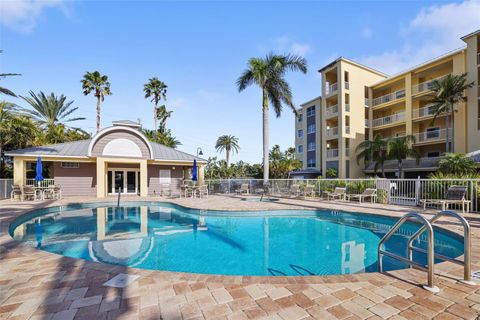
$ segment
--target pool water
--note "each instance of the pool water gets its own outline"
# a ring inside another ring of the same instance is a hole
[[[319,275],[348,274],[377,271],[377,247],[380,239],[394,223],[396,219],[371,215],[330,211],[309,211],[305,210],[248,212],[203,211],[190,209],[168,203],[154,202],[133,202],[117,208],[112,204],[77,204],[38,210],[18,218],[10,227],[10,233],[15,240],[22,241],[42,250],[66,256],[88,260],[147,269],[226,275],[254,275],[258,276],[273,275]],[[463,254],[462,239],[452,233],[435,231],[435,251],[452,258]],[[408,222],[386,244],[388,250],[404,255],[408,236],[417,231],[418,225]],[[407,267],[385,256],[384,269],[389,270]],[[414,245],[426,248],[425,233]],[[413,259],[425,263],[425,255],[415,254]]]

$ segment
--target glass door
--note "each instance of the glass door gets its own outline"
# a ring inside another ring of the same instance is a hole
[[[124,171],[114,171],[114,189],[113,193],[118,193],[119,188],[120,188],[120,192],[122,193],[126,192],[124,190]]]
[[[137,191],[137,186],[136,181],[137,181],[136,177],[137,173],[136,171],[127,171],[126,188],[126,192],[129,193],[136,193]]]

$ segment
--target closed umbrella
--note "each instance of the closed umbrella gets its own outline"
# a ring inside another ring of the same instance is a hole
[[[198,180],[197,175],[197,164],[196,160],[194,160],[192,170],[192,181],[196,182]]]
[[[36,169],[36,175],[35,180],[37,183],[44,180],[43,173],[43,168],[41,156],[37,158]]]

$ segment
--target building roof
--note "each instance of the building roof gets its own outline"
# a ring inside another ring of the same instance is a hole
[[[466,35],[462,37],[461,36],[461,40],[465,41],[465,39],[466,39],[480,33],[480,29],[477,30]]]
[[[113,121],[112,124],[114,126],[126,126],[140,128],[141,126],[141,124],[137,122],[129,120],[115,120],[117,121]]]
[[[317,97],[311,99],[301,104],[300,103],[301,108],[302,108],[308,104],[309,105],[313,102],[317,100],[321,100],[322,98],[321,96],[317,96]]]
[[[326,69],[336,64],[337,62],[342,61],[346,62],[361,68],[364,69],[365,69],[371,72],[384,77],[388,77],[388,75],[380,71],[376,70],[372,68],[362,64],[354,61],[350,59],[341,56],[339,57],[330,63],[318,70],[318,72],[321,72]]]

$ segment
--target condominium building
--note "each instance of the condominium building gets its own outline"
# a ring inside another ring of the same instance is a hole
[[[407,160],[404,165],[405,176],[425,175],[436,170],[438,166],[438,157],[445,153],[447,132],[454,137],[454,152],[467,153],[480,149],[480,105],[478,80],[480,76],[480,29],[462,38],[466,46],[389,77],[381,72],[342,57],[337,59],[319,70],[322,76],[322,96],[302,105],[298,113],[304,117],[313,101],[321,106],[319,111],[315,110],[316,124],[315,147],[319,152],[315,152],[315,165],[325,177],[328,169],[333,167],[339,178],[354,178],[373,173],[373,164],[357,163],[355,151],[358,144],[379,134],[386,138],[415,135],[416,139],[414,146],[419,152],[422,158],[419,164],[413,160]],[[474,82],[475,86],[467,90],[467,102],[456,105],[454,125],[447,126],[445,115],[433,120],[433,109],[429,102],[433,81],[440,79],[449,74],[458,75],[468,73],[468,82]],[[298,147],[309,143],[308,137],[298,138],[298,130],[305,129],[308,124],[302,124],[296,118],[296,145],[298,158],[303,160],[303,167],[307,168],[314,163],[310,155],[299,152]],[[395,176],[397,169],[397,162],[388,160],[384,167],[388,175]]]

